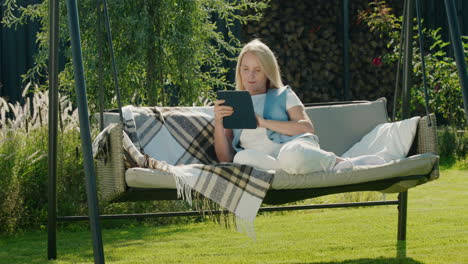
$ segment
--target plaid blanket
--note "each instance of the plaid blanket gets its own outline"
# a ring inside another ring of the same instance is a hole
[[[139,107],[127,106],[123,108],[124,124],[124,139],[125,159],[127,167],[141,167],[157,169],[170,172],[174,175],[179,196],[191,202],[191,194],[193,190],[228,210],[237,216],[237,227],[243,226],[248,232],[253,231],[253,222],[264,197],[271,184],[273,174],[255,169],[249,166],[231,163],[218,163],[216,157],[214,149],[214,139],[213,112],[211,107]]]

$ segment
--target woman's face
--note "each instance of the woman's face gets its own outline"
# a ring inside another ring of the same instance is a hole
[[[252,95],[262,94],[266,92],[266,88],[267,78],[260,65],[260,63],[257,57],[254,53],[248,52],[243,55],[240,67],[240,74],[243,87]]]

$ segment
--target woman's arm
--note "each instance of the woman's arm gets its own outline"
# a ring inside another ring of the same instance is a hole
[[[314,128],[312,123],[306,113],[302,105],[298,105],[288,109],[289,121],[285,121],[267,120],[257,115],[258,125],[276,132],[287,135],[292,136],[308,132],[314,134]]]
[[[215,102],[214,111],[215,116],[214,125],[215,129],[214,136],[214,142],[215,152],[219,162],[232,162],[235,152],[232,146],[233,134],[231,129],[225,129],[223,125],[223,117],[232,115],[233,111],[232,107],[221,105],[225,100],[218,100]]]

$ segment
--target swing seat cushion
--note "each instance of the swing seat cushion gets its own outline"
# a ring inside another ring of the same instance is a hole
[[[392,161],[382,165],[374,166],[358,166],[351,169],[335,172],[318,172],[307,174],[290,174],[280,170],[276,172],[271,185],[271,189],[277,190],[317,188],[326,187],[348,185],[399,177],[430,174],[433,169],[434,165],[438,160],[438,156],[432,153],[424,153],[401,159]],[[126,182],[129,187],[140,188],[175,189],[176,185],[174,178],[171,174],[158,170],[143,168],[131,168],[126,171],[125,176]],[[400,188],[393,188],[380,191],[387,192],[398,192],[405,191]],[[412,187],[423,182],[414,182],[411,186]]]
[[[330,188],[348,186],[361,185],[365,188],[350,188],[354,190],[374,190],[384,192],[401,192],[418,185],[438,178],[438,158],[436,150],[435,117],[431,114],[432,127],[427,126],[428,117],[420,118],[417,123],[417,131],[415,136],[409,140],[412,144],[407,157],[393,160],[381,165],[367,166],[359,166],[349,169],[336,172],[320,172],[308,174],[289,174],[283,171],[276,171],[271,184],[270,190],[280,191],[285,190],[295,190],[299,192],[320,188]],[[306,112],[313,122],[320,141],[321,148],[341,155],[357,143],[378,126],[387,124],[386,100],[383,98],[372,102],[357,103],[338,105],[306,106]],[[155,169],[141,168],[134,168],[124,169],[121,143],[123,130],[116,128],[110,133],[110,139],[116,141],[111,144],[111,161],[106,164],[98,160],[98,174],[100,199],[106,201],[116,200],[126,192],[132,192],[140,190],[175,190],[176,186],[174,178],[169,172]],[[105,113],[104,118],[105,123],[111,123],[119,120],[116,113]],[[377,185],[371,185],[377,182],[391,180],[391,184]],[[207,113],[206,107],[201,107],[201,113]],[[368,189],[365,185],[374,187]]]

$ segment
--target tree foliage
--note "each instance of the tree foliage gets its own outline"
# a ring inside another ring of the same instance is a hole
[[[169,105],[175,101],[170,98],[176,98],[179,105],[201,105],[206,98],[212,98],[213,89],[223,89],[233,86],[225,77],[229,69],[225,63],[234,60],[240,46],[240,42],[233,32],[236,24],[261,19],[261,12],[267,5],[268,1],[240,0],[145,0],[143,1],[108,1],[109,17],[117,68],[118,78],[124,104],[153,105]],[[116,106],[116,96],[112,74],[111,63],[104,22],[99,17],[103,17],[104,6],[101,0],[84,0],[78,2],[85,73],[91,108],[96,108],[99,86],[104,86],[107,107]],[[24,77],[26,82],[37,83],[47,75],[48,41],[48,27],[49,23],[48,8],[48,1],[43,1],[23,7],[19,7],[16,0],[5,0],[2,24],[12,27],[26,23],[29,19],[38,21],[42,27],[36,37],[40,48],[35,57],[35,65]],[[66,62],[59,76],[61,91],[74,95],[74,84],[65,1],[60,1],[60,28],[59,33],[63,56]]]

